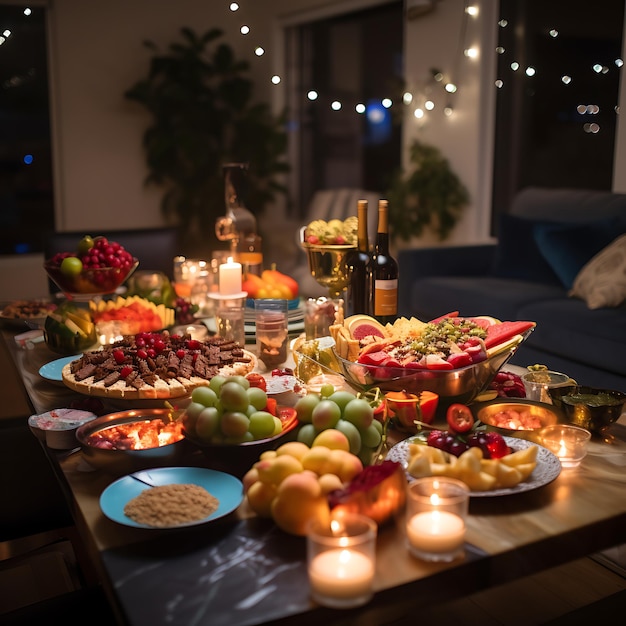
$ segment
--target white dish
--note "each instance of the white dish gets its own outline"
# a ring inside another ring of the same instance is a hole
[[[62,371],[64,366],[80,357],[81,354],[60,358],[45,364],[39,369],[39,375],[48,380],[63,385]]]
[[[511,437],[504,437],[508,446],[514,451],[525,449],[533,445],[537,445],[538,450],[536,467],[528,479],[514,487],[496,489],[488,491],[470,491],[470,497],[489,497],[511,495],[530,491],[545,486],[557,478],[561,471],[561,464],[558,458],[548,449],[523,439]],[[400,442],[391,448],[386,456],[388,460],[399,462],[406,470],[409,458],[408,447],[411,442],[411,438]],[[409,481],[414,478],[407,474]]]
[[[178,525],[162,527],[156,527],[138,523],[124,514],[124,507],[132,499],[150,487],[129,475],[121,478],[109,485],[102,493],[100,499],[100,507],[105,516],[113,521],[123,525],[139,528],[162,530],[166,528],[178,528],[201,525],[221,518],[234,511],[241,503],[243,499],[243,486],[240,480],[229,474],[210,469],[191,467],[167,467],[140,471],[141,474],[147,474],[154,485],[187,484],[195,484],[204,488],[219,501],[218,509],[209,516],[200,520]]]

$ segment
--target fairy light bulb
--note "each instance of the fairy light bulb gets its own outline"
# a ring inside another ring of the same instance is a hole
[[[236,12],[239,8],[239,6],[236,2],[232,2],[229,7],[229,8],[232,12]]]
[[[336,100],[331,103],[331,108],[335,111],[339,111],[342,107],[342,105],[340,101],[339,101]]]
[[[246,35],[249,34],[250,30],[249,26],[245,25],[242,25],[240,28],[240,32],[242,35]]]
[[[271,82],[275,85],[279,84],[281,81],[281,80],[280,76],[276,75],[275,75],[271,77]]]

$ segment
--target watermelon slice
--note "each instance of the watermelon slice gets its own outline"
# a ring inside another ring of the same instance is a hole
[[[487,329],[487,335],[484,341],[486,349],[490,349],[498,345],[508,341],[517,335],[522,334],[536,326],[536,322],[526,321],[505,321],[498,324],[490,325]]]

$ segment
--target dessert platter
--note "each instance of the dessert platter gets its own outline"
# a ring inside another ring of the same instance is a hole
[[[131,400],[178,398],[189,395],[194,388],[203,385],[215,375],[244,375],[254,370],[257,358],[234,342],[228,342],[218,337],[213,337],[205,341],[196,340],[187,335],[171,335],[167,330],[160,333],[142,333],[124,338],[100,349],[86,352],[62,368],[62,378],[65,385],[82,394],[104,398]]]

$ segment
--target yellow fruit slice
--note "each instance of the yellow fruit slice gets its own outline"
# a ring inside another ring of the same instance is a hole
[[[90,318],[87,319],[72,312],[66,314],[68,319],[75,323],[87,336],[91,334],[93,330],[93,323]]]

